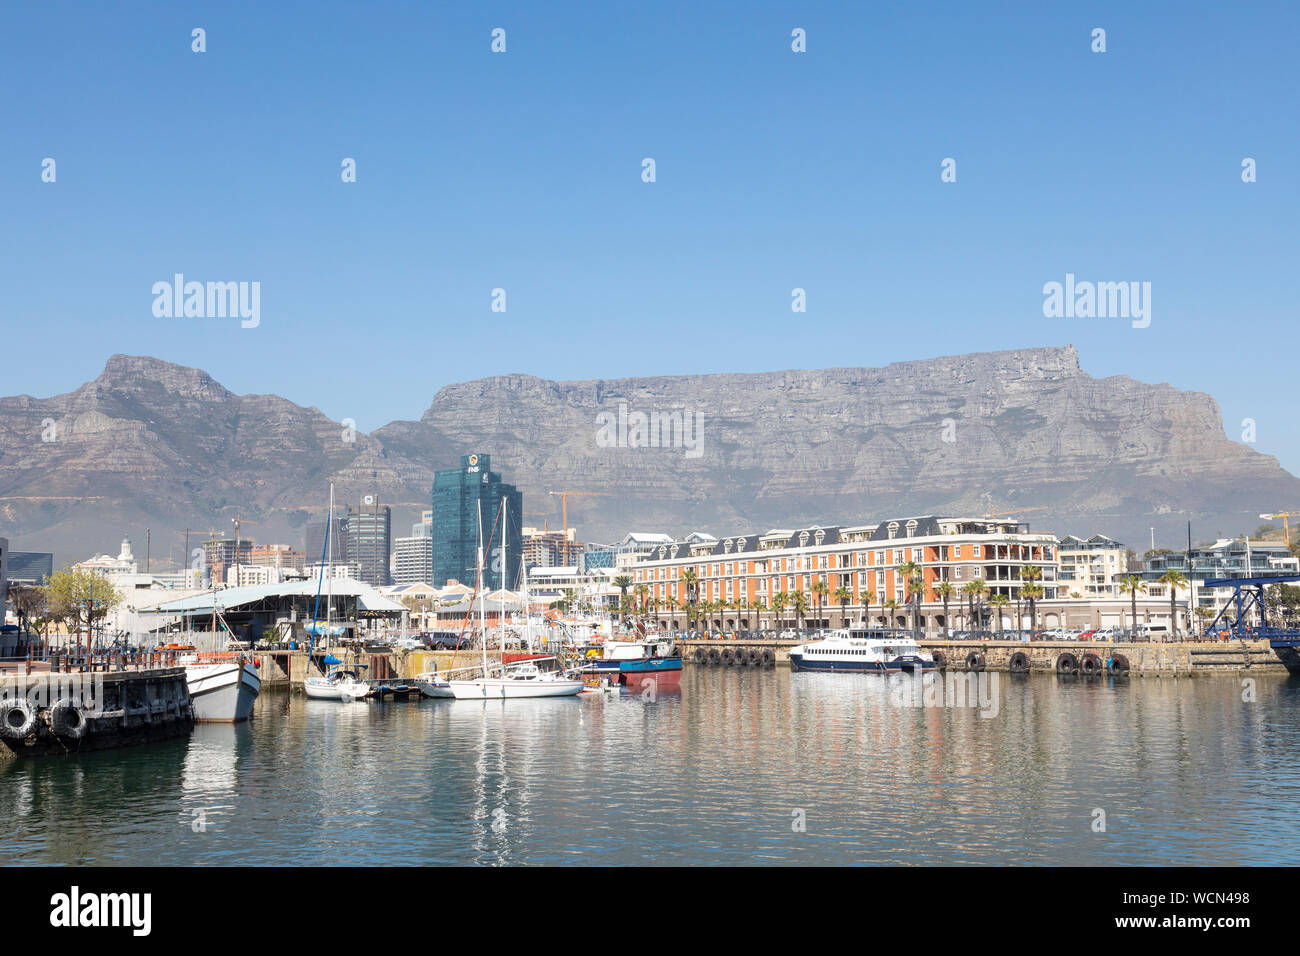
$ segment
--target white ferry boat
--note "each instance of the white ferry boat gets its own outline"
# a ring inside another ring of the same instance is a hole
[[[879,629],[839,629],[830,632],[826,637],[794,647],[790,652],[790,662],[793,670],[892,674],[907,670],[919,672],[935,669],[934,661],[929,653],[921,650],[911,638],[898,632]]]

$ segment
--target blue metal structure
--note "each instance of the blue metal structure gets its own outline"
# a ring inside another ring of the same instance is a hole
[[[1300,573],[1207,579],[1198,583],[1206,587],[1233,587],[1235,594],[1206,629],[1207,636],[1225,633],[1236,639],[1267,639],[1275,653],[1291,673],[1300,675],[1300,628],[1287,625],[1275,603],[1271,611],[1265,590],[1269,586],[1300,581]],[[1252,628],[1246,622],[1246,616],[1251,609],[1258,609],[1260,624],[1258,628]]]

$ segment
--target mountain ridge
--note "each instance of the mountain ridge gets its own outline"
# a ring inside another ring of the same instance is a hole
[[[710,530],[720,535],[779,526],[871,521],[890,516],[940,511],[973,513],[1046,505],[1031,523],[1063,534],[1099,531],[1130,541],[1153,524],[1166,537],[1186,521],[1231,532],[1277,500],[1300,498],[1300,482],[1271,457],[1227,439],[1214,396],[1120,375],[1096,379],[1083,370],[1076,349],[1064,346],[1004,350],[856,367],[555,381],[517,372],[444,385],[417,420],[395,420],[367,434],[275,394],[236,395],[206,371],[147,356],[112,355],[98,377],[63,395],[0,397],[0,531],[16,549],[56,550],[59,560],[79,560],[149,526],[171,554],[182,529],[222,533],[238,510],[257,539],[299,543],[305,520],[322,511],[331,478],[343,504],[370,490],[395,507],[393,537],[402,536],[428,500],[434,470],[455,466],[461,454],[480,450],[524,492],[533,524],[541,511],[559,518],[550,490],[612,491],[615,497],[573,499],[570,518],[583,540],[609,541],[630,530]],[[697,416],[703,442],[697,459],[680,448],[605,447],[597,416],[616,413],[639,411]]]

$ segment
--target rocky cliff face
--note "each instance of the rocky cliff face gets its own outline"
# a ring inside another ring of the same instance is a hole
[[[470,450],[484,451],[525,492],[529,523],[560,522],[555,490],[607,491],[612,497],[570,499],[570,521],[586,540],[613,540],[629,530],[733,532],[934,512],[982,513],[1036,505],[1048,509],[1026,515],[1034,526],[1064,533],[1104,532],[1139,546],[1153,524],[1168,541],[1190,518],[1198,538],[1250,528],[1275,501],[1300,499],[1300,483],[1274,460],[1225,438],[1220,411],[1210,396],[1118,377],[1097,380],[1082,371],[1072,347],[987,353],[863,368],[563,382],[512,374],[443,387],[419,421],[394,422],[369,435],[349,432],[317,411],[274,396],[234,396],[203,372],[146,358],[113,356],[100,378],[65,396],[0,398],[0,529],[16,547],[60,551],[60,561],[153,529],[156,557],[166,556],[179,529],[228,531],[235,512],[261,523],[247,532],[260,540],[297,540],[308,514],[321,512],[331,477],[341,504],[375,488],[395,508],[394,536],[401,535],[428,497],[433,474]],[[645,447],[653,434],[670,447]]]

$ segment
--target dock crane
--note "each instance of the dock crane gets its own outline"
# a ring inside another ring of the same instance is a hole
[[[608,497],[613,495],[607,493],[576,491],[551,491],[547,493],[552,496],[560,496],[562,499],[562,529],[567,539],[569,527],[567,520],[567,498],[570,496],[601,496]]]
[[[1258,515],[1261,519],[1270,520],[1281,518],[1284,522],[1284,540],[1288,549],[1290,548],[1289,527],[1289,517],[1295,516],[1300,517],[1300,511],[1283,511],[1275,513]]]

